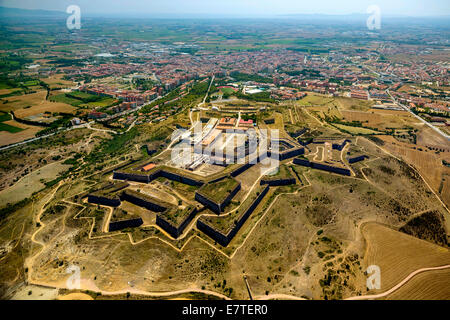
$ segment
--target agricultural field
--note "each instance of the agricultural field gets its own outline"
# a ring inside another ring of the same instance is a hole
[[[50,96],[49,100],[55,102],[64,103],[76,107],[86,109],[91,109],[104,108],[118,104],[118,100],[108,97],[101,97],[94,95],[78,91],[74,91],[69,93],[57,92]]]
[[[364,266],[377,265],[381,268],[381,290],[373,290],[370,294],[387,291],[403,280],[411,273],[417,270],[424,268],[436,267],[450,264],[450,250],[446,248],[418,239],[378,224],[367,224],[362,227],[362,232],[367,242],[366,254],[364,260]],[[423,273],[399,290],[389,297],[394,298],[408,299],[408,295],[420,292],[425,295],[438,299],[444,297],[448,299],[448,286],[443,285],[446,281],[441,284],[436,284],[434,288],[434,292],[430,292],[429,285],[424,282],[424,279],[429,273]],[[408,287],[415,283],[420,286]]]
[[[64,103],[59,103],[53,102],[46,100],[47,91],[39,91],[41,92],[14,97],[7,98],[7,103],[0,105],[0,111],[7,111],[5,112],[13,111],[18,118],[24,118],[33,115],[47,112],[54,113],[75,113],[76,108]]]
[[[13,134],[16,133],[20,132],[23,130],[21,128],[14,125],[15,123],[16,122],[12,120],[12,116],[8,113],[4,112],[0,112],[0,132],[8,132]]]
[[[64,75],[62,74],[56,74],[46,78],[41,78],[40,80],[47,84],[51,90],[66,88],[70,88],[74,86],[75,84],[74,82],[66,80],[63,79]]]
[[[448,300],[450,296],[450,271],[446,269],[444,270],[428,271],[417,275],[403,286],[385,298],[387,300]]]
[[[23,86],[23,85],[12,80],[2,80],[4,79],[0,80],[0,99],[23,94],[25,90]]]
[[[3,124],[7,127],[7,131],[0,130],[0,146],[5,146],[11,144],[17,143],[35,137],[36,133],[37,133],[43,129],[41,127],[26,125],[13,121],[6,121],[8,122],[1,123],[0,126]]]
[[[8,124],[12,122],[13,121],[5,121],[0,123],[0,132],[3,131],[8,132],[13,134],[16,133],[21,132],[23,129],[20,128],[12,125],[10,124]]]
[[[0,112],[0,146],[7,145],[25,140],[34,137],[37,132],[42,129],[38,127],[23,124],[11,119],[13,117],[8,113],[4,112]]]

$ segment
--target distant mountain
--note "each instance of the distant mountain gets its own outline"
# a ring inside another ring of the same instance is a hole
[[[287,14],[281,15],[279,16],[286,17],[294,18],[315,19],[323,20],[326,19],[341,19],[345,20],[350,18],[351,19],[360,19],[365,18],[369,15],[367,14],[356,13],[352,14],[340,14],[342,15],[336,14]]]
[[[263,19],[279,19],[296,20],[322,23],[327,22],[339,22],[358,23],[366,21],[370,14],[359,13],[347,14],[272,14],[260,15],[232,14],[234,15],[217,13],[211,14],[187,14],[180,13],[176,14],[160,13],[120,13],[113,13],[87,12],[82,16],[93,18],[128,18],[165,19],[221,19],[225,20],[230,19],[250,19],[254,20]],[[68,15],[63,11],[42,10],[36,9],[36,10],[13,8],[0,6],[0,19],[37,18],[66,18]],[[388,22],[415,23],[419,22],[428,23],[433,22],[448,26],[450,19],[449,15],[435,16],[411,17],[405,16],[382,14],[382,20]]]
[[[291,14],[279,15],[280,17],[289,18],[311,20],[346,20],[344,21],[352,20],[356,20],[367,19],[370,15],[368,12],[367,14],[361,13],[355,13],[351,14],[344,14],[340,15],[336,14],[332,15],[333,14]],[[398,19],[403,20],[408,19],[431,20],[437,19],[442,20],[449,19],[450,17],[449,15],[425,16],[414,16],[400,15],[382,14],[382,18],[389,20]]]
[[[60,11],[42,10],[37,10],[21,9],[17,8],[1,7],[0,5],[0,18],[27,18],[48,17],[52,17],[57,18],[67,16],[64,12]]]

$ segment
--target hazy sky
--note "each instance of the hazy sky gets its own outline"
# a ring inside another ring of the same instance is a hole
[[[31,9],[40,9],[64,11],[71,4],[79,5],[82,11],[87,14],[99,14],[150,15],[154,16],[171,14],[176,15],[210,15],[219,16],[223,15],[248,16],[263,16],[293,14],[337,14],[366,13],[367,6],[375,4],[379,6],[385,15],[427,16],[438,15],[450,15],[450,0],[317,0],[0,0],[0,6]]]

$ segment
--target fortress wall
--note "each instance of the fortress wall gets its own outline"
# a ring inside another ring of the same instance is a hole
[[[111,222],[109,225],[109,232],[111,232],[121,230],[127,228],[135,228],[140,226],[143,224],[143,220],[140,218],[135,218],[137,219],[123,220],[124,221]]]
[[[235,227],[231,230],[227,236],[227,245],[234,237],[249,217],[254,211],[268,192],[270,188],[268,185],[260,194],[242,216],[237,223]]]
[[[126,180],[145,183],[148,183],[161,176],[171,180],[180,182],[184,184],[195,186],[202,186],[205,182],[184,176],[183,175],[170,172],[163,170],[158,170],[150,174],[144,174],[132,173],[116,171],[114,173],[113,178],[119,180]]]
[[[239,191],[241,188],[241,184],[239,183],[231,192],[225,200],[221,203],[217,203],[206,196],[197,191],[195,194],[195,200],[201,203],[206,206],[213,211],[218,214],[220,214],[233,198]]]
[[[150,146],[146,145],[144,147],[148,155],[151,156],[157,152],[157,150],[155,149],[149,149],[149,147]]]
[[[162,212],[166,210],[167,210],[167,208],[160,205],[152,202],[148,200],[140,198],[136,196],[125,191],[124,191],[121,196],[121,200],[126,201],[127,201],[134,204],[148,209],[152,211],[158,212]]]
[[[292,144],[292,142],[287,139],[283,138],[279,138],[281,139],[275,140],[273,141],[277,141],[279,145],[283,145],[288,148],[286,149],[291,149],[295,147],[296,146]]]
[[[174,238],[177,238],[179,235],[180,234],[177,228],[175,227],[158,214],[156,217],[156,224],[159,226],[168,233]]]
[[[263,179],[260,181],[260,185],[268,185],[272,187],[273,186],[283,186],[296,184],[296,182],[295,178],[286,178],[288,179],[284,179],[268,180]]]
[[[311,164],[309,160],[300,158],[295,158],[293,161],[294,164],[303,166],[307,167],[311,167]]]
[[[297,140],[299,143],[300,144],[305,147],[310,144],[313,143],[313,139],[311,138],[304,140],[300,138],[297,139]]]
[[[94,204],[104,205],[105,206],[116,207],[120,206],[121,202],[120,199],[116,198],[110,198],[102,196],[98,196],[90,194],[89,196],[88,194],[88,202]]]
[[[333,143],[332,145],[332,149],[342,151],[343,149],[346,145],[346,144],[351,142],[351,141],[347,139],[341,144]]]
[[[303,181],[299,174],[296,170],[292,170],[295,175],[300,183],[303,184]]]
[[[199,219],[198,221],[197,219],[197,228],[218,243],[223,246],[227,246],[229,242],[227,237],[220,232],[214,229],[210,226]]]
[[[336,167],[328,165],[312,162],[311,165],[312,168],[326,171],[349,176],[351,175],[351,171],[345,168]]]
[[[325,171],[336,173],[338,174],[350,176],[351,174],[350,170],[325,164],[314,162],[310,162],[309,160],[296,158],[295,160],[294,158],[294,164],[312,168]]]
[[[139,160],[131,159],[125,162],[126,163],[119,164],[111,168],[110,168],[106,171],[102,171],[102,174],[108,174],[124,168],[131,165],[132,164],[137,162]]]
[[[187,217],[180,225],[178,228],[179,235],[181,235],[185,229],[189,224],[195,217],[197,214],[197,208],[193,208],[193,209],[189,215]]]
[[[362,156],[351,157],[347,158],[347,159],[350,164],[362,161],[366,159],[367,158],[369,158],[365,155],[360,155]]]
[[[193,209],[189,215],[183,221],[178,227],[174,226],[171,222],[167,221],[164,217],[159,214],[157,215],[156,220],[156,224],[162,228],[172,236],[172,237],[177,238],[182,234],[184,230],[192,220],[193,220],[197,213],[197,209],[193,207]]]
[[[254,164],[246,163],[245,165],[241,166],[232,172],[231,173],[230,175],[233,177],[236,177],[244,172],[254,166]]]
[[[162,170],[160,172],[160,176],[167,178],[167,179],[177,181],[182,183],[185,184],[193,186],[201,186],[205,183],[204,182],[190,178],[184,176],[180,174],[176,174]]]
[[[149,183],[150,181],[150,177],[149,175],[135,174],[122,172],[118,171],[114,171],[113,178],[113,179],[120,180],[125,180],[138,182]]]
[[[226,235],[216,230],[212,227],[199,219],[197,222],[197,228],[203,232],[215,241],[224,247],[228,245],[240,229],[262,200],[268,192],[270,188],[268,185],[260,194],[255,200],[252,204],[241,217],[232,230]]]
[[[223,211],[225,207],[229,204],[236,194],[240,191],[241,187],[241,183],[239,183],[232,191],[228,197],[220,204],[220,208],[222,212]]]
[[[294,138],[296,138],[304,134],[305,132],[306,134],[307,129],[306,127],[302,129],[297,131],[298,132],[292,133],[289,134],[289,135]]]
[[[227,176],[229,175],[224,175],[208,182],[209,183],[215,183],[223,180],[229,177]]]
[[[288,150],[284,152],[280,155],[280,161],[295,157],[301,155],[302,155],[305,153],[305,149],[303,148],[295,148],[297,149],[289,150]]]
[[[220,214],[221,210],[220,205],[211,200],[197,192],[195,194],[195,200],[199,202],[204,205],[210,209],[214,212],[218,214]]]

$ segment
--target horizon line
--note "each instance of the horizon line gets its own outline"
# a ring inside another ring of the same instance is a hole
[[[326,13],[291,13],[269,14],[268,15],[262,14],[224,14],[202,13],[154,13],[137,13],[139,12],[121,13],[118,12],[104,13],[92,11],[84,13],[85,16],[90,17],[112,17],[119,18],[117,17],[130,18],[155,18],[159,15],[161,19],[174,18],[193,18],[197,17],[208,18],[225,18],[229,19],[238,18],[255,18],[264,19],[287,18],[293,18],[303,16],[318,16],[329,17],[366,16],[371,15],[367,13],[360,13],[356,12],[350,13],[336,13],[332,14]],[[383,14],[383,18],[445,18],[450,17],[450,13],[448,14],[420,15],[413,15],[389,14]],[[1,5],[0,9],[13,9],[33,12],[43,12],[67,14],[65,11],[49,9],[33,9],[23,8]]]

